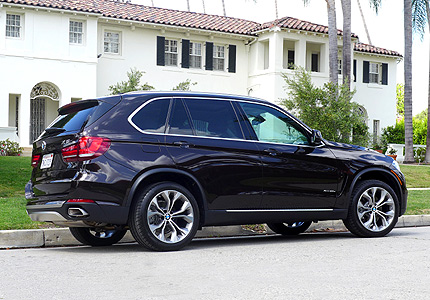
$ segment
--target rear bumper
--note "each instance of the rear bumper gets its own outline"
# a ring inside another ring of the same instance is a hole
[[[129,211],[128,207],[123,207],[116,203],[100,201],[95,200],[94,203],[68,202],[66,201],[70,199],[66,196],[60,197],[63,199],[44,197],[34,198],[31,182],[28,182],[25,189],[25,194],[28,201],[29,201],[26,207],[27,213],[33,221],[46,222],[50,222],[58,225],[67,226],[90,226],[97,223],[119,225],[123,225],[127,224]]]

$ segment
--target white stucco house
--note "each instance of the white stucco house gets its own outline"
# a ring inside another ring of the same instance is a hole
[[[288,17],[262,24],[241,19],[151,7],[110,0],[0,0],[0,124],[0,140],[8,138],[17,141],[23,146],[28,146],[55,117],[58,107],[76,100],[107,95],[109,86],[126,79],[126,72],[133,68],[146,72],[142,80],[161,90],[170,90],[179,83],[187,79],[197,83],[192,90],[248,95],[260,97],[275,103],[286,96],[281,73],[291,73],[290,64],[302,66],[311,71],[314,82],[319,85],[328,81],[328,27]],[[396,67],[401,55],[397,52],[359,43],[357,36],[353,35],[353,86],[357,91],[354,100],[362,105],[363,113],[367,114],[371,130],[378,134],[382,128],[395,123]],[[338,38],[340,53],[342,49],[342,34],[339,30]]]

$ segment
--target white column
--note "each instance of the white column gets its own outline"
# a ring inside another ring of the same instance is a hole
[[[19,131],[20,145],[26,147],[31,146],[30,143],[29,139],[30,131],[30,93],[22,93],[21,95],[19,111]]]
[[[306,41],[304,38],[300,38],[295,44],[295,64],[300,67],[306,68],[306,53],[307,49],[306,48]]]

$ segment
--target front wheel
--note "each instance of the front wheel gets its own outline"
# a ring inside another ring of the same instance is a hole
[[[349,207],[347,219],[343,221],[348,230],[355,235],[362,237],[382,237],[389,233],[393,228],[397,222],[399,213],[399,204],[397,196],[391,187],[385,183],[377,180],[368,180],[359,184],[354,190],[352,194],[351,202]]]
[[[166,251],[179,250],[188,244],[195,235],[199,225],[199,209],[196,201],[192,193],[182,186],[172,182],[162,182],[151,186],[137,195],[132,210],[130,220],[130,226],[131,232],[138,243],[147,248],[158,251]]]
[[[69,229],[73,236],[80,242],[86,245],[95,246],[109,246],[114,244],[118,242],[123,238],[127,231],[128,230],[122,229],[110,229],[112,230],[95,228],[79,227],[70,227]]]
[[[309,222],[298,222],[278,223],[269,223],[267,224],[270,229],[276,233],[284,235],[297,235],[304,232],[309,228],[312,223],[313,222],[307,221]]]

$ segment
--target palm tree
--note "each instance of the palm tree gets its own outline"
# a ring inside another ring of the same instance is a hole
[[[190,10],[190,4],[189,0],[187,0],[187,6],[189,12]]]
[[[202,0],[203,10],[204,13],[206,14],[205,6],[205,2],[206,1]]]
[[[415,32],[417,32],[420,36],[422,40],[423,36],[424,38],[425,28],[427,24],[430,32],[430,15],[429,0],[412,0],[412,26]],[[426,163],[430,163],[430,128],[429,124],[430,124],[429,120],[430,112],[430,76],[429,76],[428,97],[428,105],[427,114],[428,112],[427,121],[427,134],[426,149],[426,153],[424,161]],[[429,65],[429,75],[430,75],[430,63]],[[430,52],[429,57],[430,59]]]
[[[404,75],[405,85],[404,90],[405,122],[405,154],[404,163],[414,163],[413,146],[412,102],[412,0],[404,0],[404,36],[405,40],[404,67]]]
[[[360,0],[357,0],[357,2],[360,13],[364,27],[367,37],[368,40],[368,44],[372,45],[371,39],[370,36],[368,29],[363,12],[361,6]]]
[[[343,52],[342,63],[342,69],[343,83],[347,85],[350,89],[351,67],[351,50],[352,52],[351,45],[351,0],[342,0],[343,25],[343,49],[342,54]]]
[[[225,2],[226,1],[222,0],[222,3],[224,16],[226,16]]]

